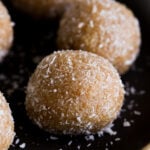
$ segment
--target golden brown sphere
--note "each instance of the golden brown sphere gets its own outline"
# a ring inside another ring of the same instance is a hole
[[[61,16],[65,9],[66,8],[68,7],[69,3],[75,1],[73,0],[11,0],[14,5],[21,10],[22,10],[27,13],[33,16],[33,17],[40,18],[54,17]]]
[[[127,71],[128,69],[135,60],[139,52],[140,40],[140,33],[138,20],[134,17],[132,12],[127,8],[123,5],[117,2],[109,0],[86,0],[83,2],[78,2],[73,5],[66,12],[63,17],[61,21],[60,26],[58,33],[58,38],[57,42],[60,49],[83,49],[95,53],[108,59],[117,69],[121,74]]]
[[[117,116],[121,108],[123,102],[124,96],[124,91],[122,83],[118,74],[116,70],[108,61],[101,57],[91,53],[84,51],[67,51],[59,51],[52,54],[43,59],[36,69],[34,73],[30,79],[27,89],[26,106],[27,113],[31,120],[41,128],[52,133],[65,134],[83,134],[88,132],[95,133],[113,121]]]
[[[10,111],[9,105],[6,101],[2,93],[0,91],[0,150],[8,150],[9,146],[12,144],[14,137],[15,133],[14,132],[14,123],[11,113],[11,109]]]
[[[12,44],[13,38],[13,27],[12,29],[13,23],[11,21],[10,17],[7,10],[3,4],[2,3],[1,1],[0,4],[0,62],[2,61],[3,57],[7,54],[9,49]]]

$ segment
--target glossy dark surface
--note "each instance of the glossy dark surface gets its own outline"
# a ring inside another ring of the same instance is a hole
[[[12,17],[12,19],[15,23],[15,37],[13,46],[10,53],[0,65],[0,89],[5,95],[11,107],[15,122],[16,137],[13,146],[11,146],[10,150],[15,150],[22,149],[18,147],[23,143],[26,143],[25,150],[57,150],[61,148],[65,150],[69,149],[72,150],[80,148],[80,149],[101,150],[139,150],[150,141],[150,46],[149,37],[150,31],[149,27],[150,23],[150,4],[149,0],[122,0],[122,2],[132,9],[140,21],[142,34],[142,41],[141,52],[135,64],[129,72],[122,77],[124,83],[129,94],[126,96],[124,105],[120,116],[114,123],[113,131],[117,131],[117,135],[111,136],[108,134],[104,134],[100,139],[96,134],[94,142],[85,140],[85,136],[78,136],[74,137],[66,136],[57,136],[59,140],[51,140],[50,138],[52,135],[41,130],[30,122],[30,121],[26,115],[24,107],[25,95],[25,88],[29,78],[38,63],[43,57],[57,49],[55,43],[56,33],[58,26],[58,20],[44,21],[36,21],[21,13],[16,11],[7,0],[3,0],[8,8]],[[124,120],[126,120],[130,123],[131,127],[123,127]],[[121,141],[115,141],[117,137]],[[19,143],[17,143],[16,139],[20,139]],[[70,141],[71,145],[68,144]]]

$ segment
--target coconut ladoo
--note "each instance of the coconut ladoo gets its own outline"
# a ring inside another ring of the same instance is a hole
[[[0,15],[1,13],[0,18],[0,63],[7,54],[12,44],[13,40],[13,22],[12,24],[10,16],[6,8],[3,4],[4,3],[0,2]]]
[[[14,130],[14,124],[13,117],[12,117],[10,108],[8,103],[7,103],[5,98],[1,92],[0,93],[0,150],[8,150],[8,149],[12,143],[15,135]]]
[[[97,54],[109,60],[116,68],[119,72],[121,74],[125,73],[130,67],[136,59],[138,55],[141,41],[140,34],[139,22],[138,21],[133,14],[132,11],[122,4],[115,1],[107,0],[84,0],[86,1],[75,2],[65,13],[61,21],[59,29],[58,34],[57,44],[59,49],[81,49],[89,51]]]
[[[105,59],[95,54],[84,51],[67,51],[59,51],[52,54],[44,58],[37,67],[30,79],[27,88],[27,93],[26,100],[25,104],[27,113],[30,119],[41,128],[51,133],[62,134],[78,134],[95,133],[99,131],[113,121],[117,116],[120,111],[121,107],[123,103],[124,95],[124,89],[118,73],[114,67]]]

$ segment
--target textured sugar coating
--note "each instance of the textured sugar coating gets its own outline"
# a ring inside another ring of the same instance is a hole
[[[27,13],[33,16],[33,17],[40,18],[54,17],[61,16],[64,11],[68,6],[71,3],[75,1],[78,1],[76,0],[11,0],[14,5],[21,10],[22,10]]]
[[[59,49],[83,49],[88,51],[93,52],[108,59],[117,69],[121,74],[127,71],[132,64],[135,60],[139,52],[140,40],[140,32],[138,20],[134,16],[130,10],[123,5],[117,2],[109,0],[86,0],[83,2],[77,2],[68,9],[64,15],[61,21],[60,26],[58,33],[58,37],[57,41]]]
[[[124,96],[124,89],[122,83],[118,74],[116,70],[108,61],[101,57],[92,53],[84,51],[59,51],[52,54],[43,59],[36,69],[30,80],[28,84],[27,91],[26,102],[25,102],[27,113],[31,120],[41,128],[52,133],[65,134],[76,134],[95,133],[100,130],[114,120],[119,112],[121,108],[123,102]]]
[[[0,91],[0,150],[7,150],[12,143],[15,135],[14,130],[14,123],[11,113],[11,109],[10,111],[9,105],[6,101],[2,93]]]
[[[7,54],[9,49],[12,44],[13,38],[13,27],[12,29],[13,24],[10,19],[10,17],[7,10],[4,5],[3,5],[1,1],[0,2],[0,62],[2,61],[3,57]]]

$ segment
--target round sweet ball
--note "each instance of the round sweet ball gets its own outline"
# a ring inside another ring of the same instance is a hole
[[[84,49],[91,52],[95,53],[109,60],[116,68],[119,72],[121,74],[125,73],[129,68],[135,60],[139,52],[139,48],[141,40],[140,39],[140,32],[138,20],[136,19],[131,11],[123,5],[117,2],[109,0],[84,0],[86,1],[78,2],[74,3],[65,13],[61,21],[60,26],[58,33],[58,37],[57,41],[58,45],[58,48],[63,49]]]
[[[117,116],[121,108],[123,102],[124,96],[124,90],[123,85],[120,79],[119,75],[116,70],[108,61],[101,57],[92,53],[83,51],[67,51],[59,51],[52,54],[43,59],[36,69],[29,81],[27,89],[26,103],[26,108],[28,115],[33,122],[43,129],[49,132],[57,134],[85,134],[90,132],[95,133],[103,128],[114,120]]]
[[[11,113],[11,109],[10,111],[9,105],[6,101],[2,93],[0,91],[0,150],[7,150],[12,143],[15,135],[14,130],[14,123]]]
[[[5,55],[6,57],[6,55],[8,52],[8,51],[12,44],[13,38],[13,23],[11,22],[10,15],[9,15],[7,10],[6,8],[0,0],[0,63]]]
[[[61,16],[66,8],[68,7],[69,3],[73,1],[74,0],[11,0],[15,7],[23,11],[36,18],[43,18],[56,17]]]

